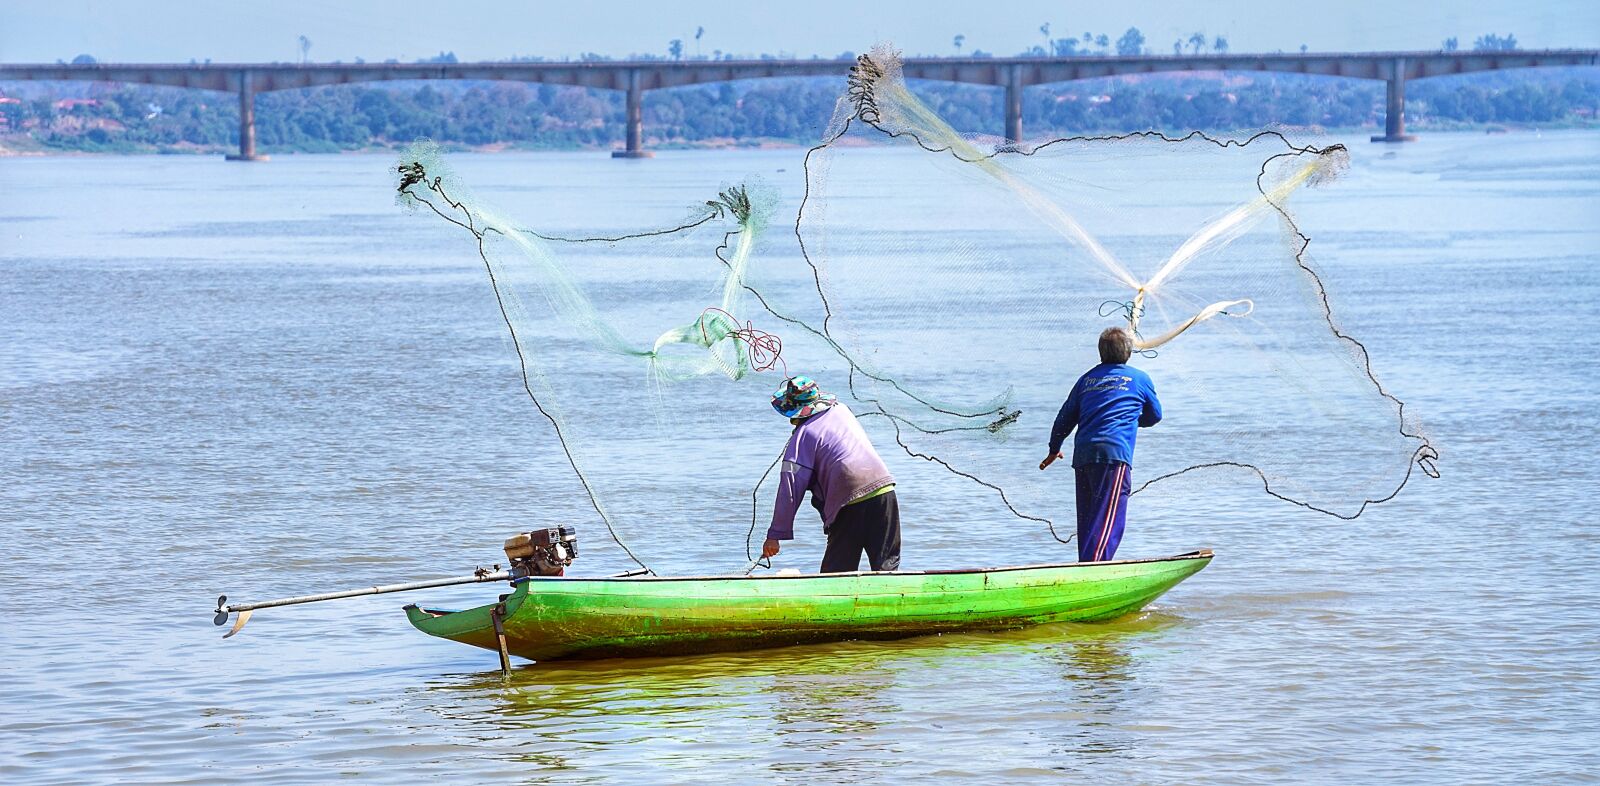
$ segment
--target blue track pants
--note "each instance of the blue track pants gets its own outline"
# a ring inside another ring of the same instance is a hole
[[[1130,488],[1130,466],[1116,461],[1115,463],[1093,463],[1075,468],[1077,519],[1077,538],[1080,562],[1108,561],[1113,559],[1123,533]]]

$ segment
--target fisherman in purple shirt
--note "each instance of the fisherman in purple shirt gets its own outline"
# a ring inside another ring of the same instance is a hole
[[[900,563],[900,536],[899,515],[893,478],[852,412],[832,395],[821,392],[814,381],[801,375],[788,379],[772,397],[772,406],[795,425],[782,455],[782,471],[772,519],[762,551],[762,558],[770,558],[780,552],[780,541],[793,539],[794,519],[807,491],[811,492],[811,504],[820,512],[828,544],[819,570],[823,573],[859,571],[861,555],[865,552],[872,571],[896,571]]]
[[[1072,461],[1076,482],[1077,536],[1080,563],[1112,560],[1122,537],[1131,482],[1131,463],[1138,429],[1155,425],[1162,419],[1162,409],[1149,376],[1127,364],[1133,349],[1133,338],[1124,328],[1114,327],[1101,332],[1098,345],[1101,362],[1077,380],[1059,412],[1050,435],[1048,454],[1038,467],[1043,470],[1065,455],[1060,452],[1065,438],[1076,429]]]

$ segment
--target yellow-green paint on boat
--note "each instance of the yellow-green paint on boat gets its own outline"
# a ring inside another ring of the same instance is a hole
[[[1211,562],[1212,552],[1204,550],[1168,558],[945,571],[715,577],[537,578],[519,580],[502,602],[457,612],[406,606],[411,623],[426,634],[498,650],[491,612],[501,604],[509,653],[532,660],[668,655],[746,649],[845,639],[885,639],[964,630],[993,630],[1053,622],[1106,620],[1138,610]]]

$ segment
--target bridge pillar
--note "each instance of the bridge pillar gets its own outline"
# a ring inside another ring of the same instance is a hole
[[[1022,142],[1022,101],[1023,89],[1020,66],[1011,65],[1006,70],[1004,110],[1005,138],[1011,142]]]
[[[1385,123],[1385,135],[1371,137],[1371,142],[1400,142],[1415,141],[1416,137],[1405,133],[1404,114],[1405,92],[1405,58],[1396,58],[1393,64],[1393,73],[1387,81]]]
[[[641,106],[642,92],[639,69],[629,69],[627,73],[626,113],[625,117],[626,131],[625,149],[612,151],[612,158],[648,158],[653,156],[653,152],[642,149],[642,110]]]
[[[235,161],[261,161],[268,160],[268,156],[256,154],[256,145],[253,101],[254,97],[253,74],[247,70],[240,72],[239,87],[239,113],[240,119],[239,142],[239,153],[226,155],[226,160]]]

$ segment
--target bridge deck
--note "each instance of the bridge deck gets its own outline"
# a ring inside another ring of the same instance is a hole
[[[251,72],[256,92],[371,81],[414,80],[493,80],[559,84],[618,90],[629,90],[629,74],[637,71],[641,90],[738,80],[801,76],[844,76],[852,60],[806,60],[533,62],[499,62],[432,64],[369,63],[37,64],[0,64],[0,81],[47,80],[123,82],[218,90],[238,91],[241,73]],[[1110,76],[1164,72],[1205,71],[1246,71],[1308,74],[1367,79],[1416,79],[1500,69],[1600,64],[1600,49],[1567,49],[1494,52],[1439,52],[1307,53],[987,58],[910,58],[902,62],[907,78],[1005,86],[1013,69],[1024,86]]]
[[[626,157],[644,157],[640,95],[647,90],[738,80],[806,76],[845,76],[853,60],[813,60],[530,62],[494,62],[434,64],[365,63],[267,64],[0,64],[0,81],[41,80],[119,82],[238,92],[240,103],[240,150],[234,159],[255,161],[253,96],[259,92],[365,82],[407,80],[494,80],[566,85],[626,91]],[[1409,80],[1492,70],[1560,66],[1593,66],[1600,62],[1600,49],[1443,52],[1306,53],[987,58],[912,58],[902,61],[905,78],[1000,86],[1005,89],[1005,137],[1022,140],[1022,90],[1026,86],[1122,75],[1194,71],[1253,71],[1385,80],[1388,84],[1384,135],[1373,140],[1395,142],[1411,139],[1404,129],[1404,84]]]

